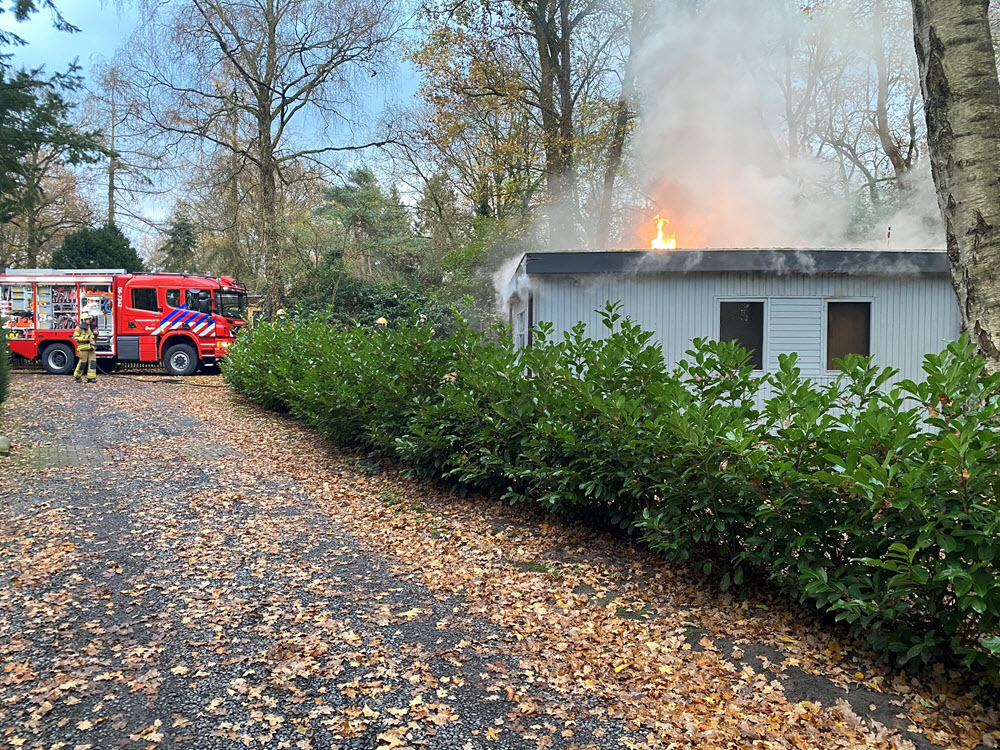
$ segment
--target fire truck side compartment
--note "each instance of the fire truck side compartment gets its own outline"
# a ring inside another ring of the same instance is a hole
[[[123,361],[137,361],[140,359],[139,336],[118,336],[118,358]]]

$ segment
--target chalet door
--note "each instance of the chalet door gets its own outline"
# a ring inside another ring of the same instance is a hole
[[[160,298],[161,291],[153,287],[129,284],[125,290],[120,311],[118,350],[119,359],[150,362],[158,360],[157,343],[155,332],[162,316],[163,304]]]

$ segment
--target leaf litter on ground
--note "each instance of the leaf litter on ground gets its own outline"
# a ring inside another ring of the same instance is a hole
[[[87,424],[149,419],[149,403],[159,424],[133,429],[125,442],[105,435],[110,460],[101,466],[37,470],[15,462],[4,493],[18,502],[1,510],[0,551],[6,585],[0,594],[0,740],[14,747],[49,747],[40,737],[58,729],[69,745],[119,738],[156,747],[161,741],[198,743],[199,730],[218,742],[261,747],[537,747],[827,747],[993,746],[999,724],[996,706],[963,675],[939,669],[917,679],[881,669],[837,632],[777,598],[756,594],[743,603],[714,589],[684,566],[664,563],[628,543],[533,511],[478,497],[458,499],[445,489],[403,478],[394,468],[373,474],[292,421],[258,410],[225,391],[108,380],[88,395]],[[80,404],[60,378],[18,378],[5,416],[13,423],[21,453],[39,437],[53,408],[71,414]],[[232,455],[192,461],[177,451],[184,441],[225,446]],[[888,699],[892,728],[865,717],[869,696]],[[800,698],[793,685],[811,677],[823,694]],[[83,495],[117,490],[130,495],[89,504]]]

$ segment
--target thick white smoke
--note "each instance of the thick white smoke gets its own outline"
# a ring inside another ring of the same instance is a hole
[[[892,211],[885,209],[863,237],[848,237],[849,228],[858,226],[856,196],[844,190],[842,163],[823,139],[839,135],[833,121],[854,103],[843,100],[854,92],[844,86],[845,74],[873,87],[870,57],[864,51],[866,22],[846,3],[820,3],[809,13],[795,0],[708,0],[694,13],[675,0],[663,0],[635,58],[641,113],[635,144],[635,162],[642,171],[641,180],[656,209],[669,217],[680,247],[759,247],[886,246],[886,228],[892,224],[892,248],[943,246],[943,236],[928,170],[914,169],[912,188]],[[635,243],[656,232],[652,223],[636,227]],[[788,120],[797,122],[796,135],[789,139]],[[870,94],[870,90],[855,92],[859,99]]]

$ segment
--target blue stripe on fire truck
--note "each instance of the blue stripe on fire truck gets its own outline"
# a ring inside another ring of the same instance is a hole
[[[183,324],[187,323],[192,320],[200,314],[196,312],[191,312],[189,313],[184,313],[181,317],[174,321],[172,325],[170,326],[171,330],[176,329]]]
[[[215,326],[214,321],[214,316],[205,314],[203,318],[191,326],[193,331],[200,336],[204,336],[213,331]]]
[[[215,328],[214,317],[211,315],[197,312],[181,310],[175,310],[160,320],[159,326],[154,330],[152,335],[156,335],[168,330],[174,330],[185,324],[199,336],[205,336],[213,332]]]
[[[167,316],[161,320],[159,326],[153,331],[153,335],[159,334],[183,311],[179,310],[175,310]]]

